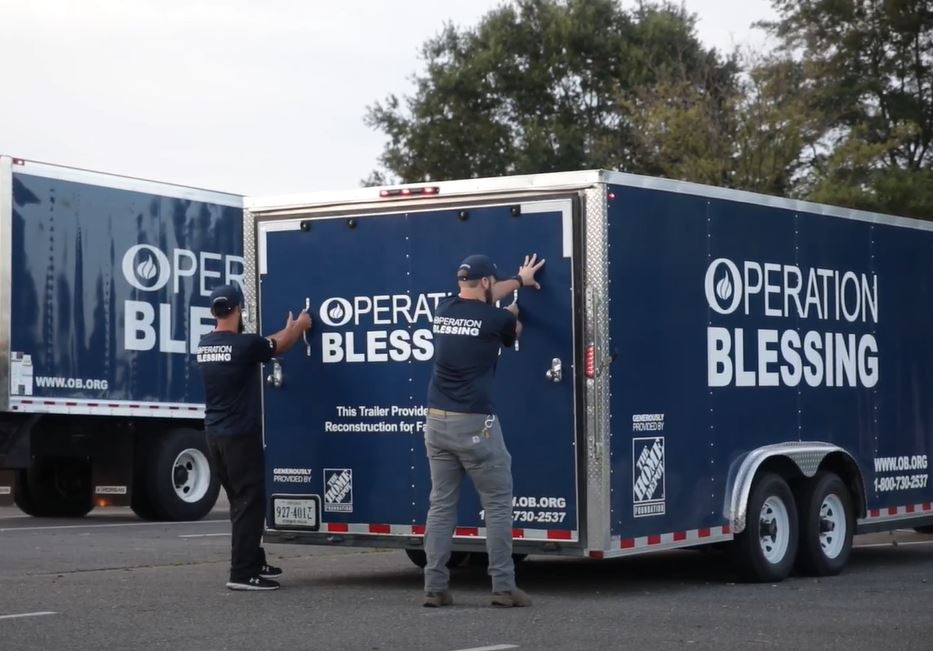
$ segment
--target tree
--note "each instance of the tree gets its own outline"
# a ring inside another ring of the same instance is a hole
[[[773,0],[781,20],[765,25],[781,39],[784,55],[799,62],[803,74],[800,86],[808,114],[821,125],[817,149],[803,167],[797,192],[814,200],[933,219],[933,20],[933,7],[929,0]]]
[[[370,182],[383,182],[394,176],[406,181],[554,171],[600,167],[645,173],[668,174],[685,168],[668,160],[676,144],[661,149],[642,133],[647,126],[661,131],[664,122],[653,119],[657,93],[685,93],[704,102],[702,107],[685,105],[721,129],[728,96],[735,87],[736,62],[702,46],[695,34],[694,18],[673,3],[643,4],[628,12],[615,0],[516,0],[484,16],[475,28],[460,29],[450,24],[423,48],[426,71],[415,78],[416,90],[411,98],[390,97],[369,109],[367,124],[386,133],[389,140],[380,159],[383,169],[374,173]],[[708,155],[695,176],[711,182],[721,181],[726,173]],[[690,117],[673,113],[668,117],[685,136]],[[689,145],[703,154],[718,136],[714,133],[698,146]],[[689,153],[677,158],[688,161]]]

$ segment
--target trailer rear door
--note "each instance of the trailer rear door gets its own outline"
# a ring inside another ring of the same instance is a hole
[[[471,253],[486,253],[495,259],[503,272],[516,272],[525,254],[536,253],[548,260],[540,277],[543,290],[524,289],[520,301],[525,329],[517,350],[503,350],[497,372],[495,404],[513,460],[516,540],[573,542],[578,540],[578,502],[574,332],[576,328],[573,253],[575,200],[569,197],[516,203],[362,215],[312,215],[260,221],[257,230],[260,319],[265,334],[281,328],[287,312],[309,304],[315,323],[307,341],[277,360],[282,381],[264,384],[264,424],[270,529],[310,532],[306,541],[340,532],[360,544],[390,536],[415,537],[423,533],[431,486],[423,441],[424,405],[433,352],[432,319],[437,300],[458,290],[455,275],[459,262]],[[461,495],[458,537],[483,538],[482,505],[470,485]],[[274,374],[276,364],[269,364],[265,373]]]

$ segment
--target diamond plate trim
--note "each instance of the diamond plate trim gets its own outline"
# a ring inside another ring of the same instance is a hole
[[[586,491],[587,501],[587,548],[607,550],[611,546],[610,528],[610,430],[609,387],[610,373],[608,369],[584,380],[584,421],[587,461]],[[597,369],[609,348],[608,303],[609,299],[608,276],[608,234],[606,184],[598,184],[583,193],[583,257],[582,266],[585,291],[584,300],[584,346],[594,345]]]
[[[727,486],[724,516],[730,521],[734,533],[741,533],[746,528],[747,512],[747,504],[753,482],[759,468],[767,459],[775,457],[784,457],[794,462],[805,477],[813,477],[823,460],[830,454],[841,453],[850,459],[854,466],[858,467],[856,462],[848,452],[833,444],[822,442],[798,442],[792,441],[762,447],[749,452],[742,460],[736,471],[730,474],[730,480]],[[864,480],[859,476],[862,487],[864,495]]]
[[[244,327],[247,332],[255,333],[258,329],[258,286],[256,244],[256,230],[255,217],[249,209],[243,209],[243,252],[245,264],[243,293],[247,312],[244,316]]]

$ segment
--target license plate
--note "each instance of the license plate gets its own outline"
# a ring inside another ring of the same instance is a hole
[[[273,525],[277,528],[287,528],[318,529],[319,523],[319,500],[317,496],[297,497],[285,497],[273,496]]]

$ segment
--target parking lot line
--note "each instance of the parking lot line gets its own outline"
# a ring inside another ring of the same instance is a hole
[[[39,611],[35,612],[25,613],[5,615],[0,615],[0,620],[23,618],[36,617],[54,615],[58,614],[57,612],[49,611]]]
[[[477,647],[466,649],[461,649],[456,651],[503,651],[509,649],[514,649],[519,648],[518,645],[508,644],[500,644],[491,646]]]
[[[225,536],[229,536],[232,534],[228,532],[221,533],[217,533],[195,534],[185,534],[179,535],[179,538],[199,538],[206,537]]]
[[[127,527],[184,525],[223,524],[229,523],[229,519],[221,520],[209,520],[174,522],[141,522],[119,523],[95,524],[60,525],[25,527],[18,527],[0,528],[0,533],[26,531],[60,530]]]

